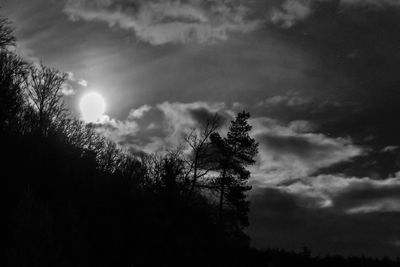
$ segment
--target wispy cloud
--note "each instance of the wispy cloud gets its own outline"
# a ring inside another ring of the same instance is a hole
[[[76,92],[79,88],[86,87],[88,86],[88,82],[85,80],[80,78],[80,79],[77,78],[73,72],[68,72],[66,73],[67,77],[66,81],[63,85],[61,89],[62,94],[66,96],[71,96],[76,94]]]
[[[132,109],[129,114],[129,118],[138,119],[142,118],[144,114],[152,109],[152,107],[148,105],[144,105],[136,109]]]
[[[335,138],[329,137],[321,133],[313,132],[316,127],[313,123],[305,121],[293,121],[289,123],[285,123],[265,117],[254,118],[251,122],[254,127],[253,134],[260,144],[259,165],[255,167],[254,172],[259,183],[272,184],[277,184],[304,177],[308,177],[320,169],[341,162],[347,161],[363,153],[363,149],[353,144],[351,139],[345,138]]]
[[[278,10],[278,8],[274,8],[271,13],[271,21],[274,23],[281,24],[283,28],[288,28],[294,25],[298,21],[303,20],[311,15],[312,11],[311,6],[313,0],[286,0]]]
[[[107,23],[112,27],[119,27],[126,30],[132,30],[138,39],[153,45],[160,45],[168,43],[185,43],[190,42],[207,43],[227,39],[229,33],[238,32],[244,33],[255,30],[260,24],[261,20],[248,18],[251,14],[251,9],[246,5],[247,1],[237,0],[224,1],[220,0],[209,1],[193,0],[178,1],[168,0],[163,1],[155,0],[144,1],[140,0],[68,0],[63,11],[73,20],[99,21]]]
[[[399,195],[400,191],[400,173],[395,176],[380,180],[375,180],[368,177],[361,178],[355,177],[349,177],[338,175],[324,175],[305,177],[297,180],[290,184],[283,185],[276,187],[281,190],[294,195],[302,199],[303,205],[314,208],[333,208],[339,212],[343,212],[349,214],[379,212],[400,212],[400,199]]]
[[[267,108],[273,108],[279,106],[291,107],[302,106],[307,105],[312,103],[313,99],[310,97],[300,95],[298,92],[292,91],[290,91],[283,95],[276,95],[268,98],[262,101],[257,104],[259,106],[263,106]]]
[[[62,85],[61,92],[64,96],[68,96],[75,95],[75,90],[70,84],[66,83]]]
[[[87,81],[83,79],[79,79],[77,82],[78,84],[84,87],[87,87],[88,86],[88,82]]]

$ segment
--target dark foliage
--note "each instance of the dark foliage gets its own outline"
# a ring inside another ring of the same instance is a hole
[[[210,135],[210,139],[214,149],[214,157],[216,164],[216,169],[220,174],[215,181],[219,191],[219,210],[218,215],[219,224],[226,225],[226,222],[230,223],[234,231],[241,231],[243,227],[248,226],[248,219],[247,215],[249,210],[249,204],[246,198],[246,192],[252,188],[246,184],[251,174],[245,167],[255,163],[254,158],[258,152],[258,145],[254,139],[249,136],[249,133],[252,128],[247,121],[250,117],[250,114],[243,111],[237,115],[236,119],[231,122],[227,135],[224,139],[216,132]],[[228,212],[224,212],[224,206],[229,206]],[[227,221],[225,217],[229,217]]]

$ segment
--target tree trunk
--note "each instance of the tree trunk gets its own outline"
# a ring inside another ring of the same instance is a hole
[[[198,155],[197,151],[195,156],[194,163],[194,170],[192,183],[189,193],[189,197],[190,199],[195,188],[197,180],[197,171],[198,165],[197,167],[198,159]]]
[[[225,183],[226,169],[224,169],[223,172],[221,179],[221,185],[220,196],[219,207],[219,211],[218,222],[221,227],[222,227],[223,223],[223,205],[224,197]]]

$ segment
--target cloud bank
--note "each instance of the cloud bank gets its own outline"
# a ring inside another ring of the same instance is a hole
[[[363,149],[355,145],[350,138],[335,138],[316,132],[317,126],[311,122],[298,120],[288,122],[284,122],[266,117],[254,117],[249,121],[253,128],[251,134],[259,143],[259,152],[258,161],[252,170],[254,178],[259,184],[264,186],[283,183],[312,175],[321,169],[341,162],[348,161],[364,153]],[[242,106],[237,103],[230,106],[221,102],[205,102],[199,101],[190,103],[166,102],[153,106],[145,105],[130,111],[126,120],[122,121],[111,119],[105,120],[103,124],[98,125],[98,130],[112,140],[136,153],[154,153],[171,149],[184,145],[183,139],[185,135],[195,128],[199,129],[218,112],[222,122],[221,131],[226,131],[229,121],[233,119]]]
[[[249,1],[235,0],[224,1],[220,0],[207,1],[197,0],[145,0],[68,0],[63,11],[73,20],[98,21],[107,23],[111,27],[118,27],[127,30],[133,31],[139,40],[155,45],[160,45],[170,43],[186,43],[190,42],[207,43],[227,39],[229,33],[245,33],[255,30],[260,24],[261,20],[250,18],[251,10],[246,4]]]

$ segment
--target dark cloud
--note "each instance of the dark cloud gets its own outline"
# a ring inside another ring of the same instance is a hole
[[[317,158],[325,156],[325,150],[328,153],[336,149],[335,143],[312,142],[314,141],[310,138],[309,140],[306,136],[279,136],[267,135],[258,139],[264,144],[271,150],[284,154],[291,154],[295,155],[299,157],[312,158]]]
[[[215,118],[216,114],[217,113],[210,112],[207,108],[201,107],[203,108],[199,108],[189,109],[189,112],[192,117],[199,125],[203,125],[204,126],[209,122],[210,122]],[[225,120],[225,118],[217,115],[218,116],[218,120],[220,120],[220,124],[224,124]]]
[[[382,152],[384,148],[375,150],[375,149],[370,148],[366,150],[364,154],[353,158],[351,162],[342,162],[331,166],[326,168],[321,169],[319,173],[324,174],[333,174],[344,173],[349,176],[364,177],[365,176],[380,180],[393,175],[399,171],[400,167],[400,156],[398,151],[392,151]]]
[[[363,8],[371,10],[380,10],[386,8],[400,7],[399,1],[395,0],[284,0],[280,7],[274,7],[271,12],[270,17],[271,21],[280,25],[285,28],[290,28],[298,22],[308,19],[313,13],[318,11],[319,6],[326,3],[331,4],[331,3],[342,10],[344,9],[355,8],[359,9]]]

